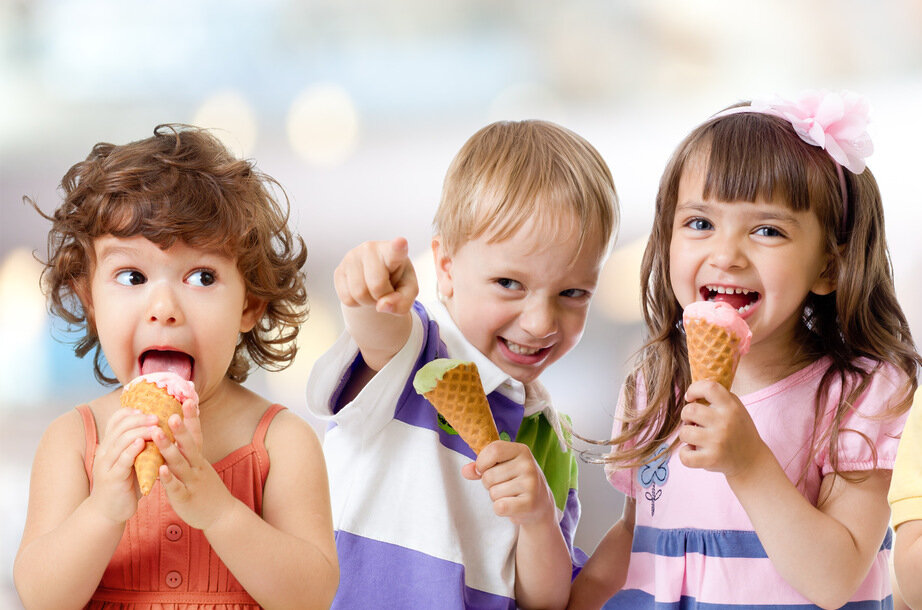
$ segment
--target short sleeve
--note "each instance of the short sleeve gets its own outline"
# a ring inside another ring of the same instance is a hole
[[[633,487],[634,475],[634,469],[619,467],[611,463],[605,464],[605,471],[606,477],[612,486],[629,497],[635,497],[635,492]],[[615,413],[612,430],[612,439],[621,433],[626,406],[625,403],[625,387],[622,385]],[[638,397],[644,395],[642,384],[638,384]],[[613,455],[618,449],[613,447],[609,455]]]
[[[879,469],[890,470],[894,466],[899,440],[908,412],[892,418],[887,415],[888,411],[903,398],[908,387],[906,375],[890,364],[881,364],[873,373],[868,387],[855,403],[851,411],[843,418],[839,433],[837,455],[839,472]],[[832,425],[841,387],[836,387],[831,393],[824,417],[825,429]],[[826,443],[817,454],[817,464],[824,476],[834,472]]]

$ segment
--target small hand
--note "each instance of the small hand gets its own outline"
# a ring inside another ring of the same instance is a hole
[[[685,395],[686,404],[681,413],[683,424],[680,428],[679,439],[685,443],[679,450],[679,456],[683,464],[691,468],[700,468],[725,474],[729,478],[749,470],[768,448],[761,439],[751,417],[739,398],[718,383],[711,381],[699,381],[690,385]],[[702,404],[699,400],[705,400],[711,404]]]
[[[143,449],[146,440],[150,440],[150,425],[156,425],[157,417],[132,409],[120,408],[108,419],[102,440],[95,454],[93,470],[93,483],[90,495],[91,502],[108,518],[117,523],[124,522],[133,515],[136,510],[139,493],[133,468],[135,459]]]
[[[158,429],[152,430],[153,439],[166,461],[159,471],[161,484],[174,510],[190,526],[205,530],[234,506],[234,498],[210,463],[204,458],[201,422],[196,407],[188,400],[183,406],[183,417],[174,414],[167,420],[176,442],[170,443],[163,431]]]
[[[334,285],[341,302],[347,307],[374,306],[378,312],[402,315],[409,312],[418,293],[418,284],[414,268],[409,258],[407,241],[402,237],[389,241],[371,241],[363,243],[347,253],[334,273]]]
[[[469,480],[481,480],[493,501],[494,513],[502,517],[508,517],[515,525],[525,525],[550,518],[556,520],[555,503],[543,473],[534,458],[529,448],[524,444],[505,441],[494,441],[485,447],[480,453],[475,462],[465,465],[462,470],[462,475]]]

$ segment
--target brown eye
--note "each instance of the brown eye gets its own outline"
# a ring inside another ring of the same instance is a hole
[[[208,270],[198,270],[192,273],[188,278],[189,282],[194,285],[206,287],[214,284],[216,280],[215,274]]]
[[[146,277],[140,272],[136,270],[125,270],[118,272],[115,279],[117,283],[128,286],[140,285],[146,283]]]

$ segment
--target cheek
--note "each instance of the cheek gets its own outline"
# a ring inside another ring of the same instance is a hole
[[[579,312],[574,312],[563,317],[563,325],[566,335],[565,342],[571,347],[577,344],[580,340],[584,332],[588,316],[588,310],[584,310]]]

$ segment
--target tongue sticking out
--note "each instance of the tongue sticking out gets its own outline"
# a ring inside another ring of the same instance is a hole
[[[184,353],[173,351],[155,351],[151,350],[143,355],[141,361],[141,374],[144,375],[157,372],[171,372],[176,374],[187,381],[191,381],[192,377],[192,361],[191,357]]]

